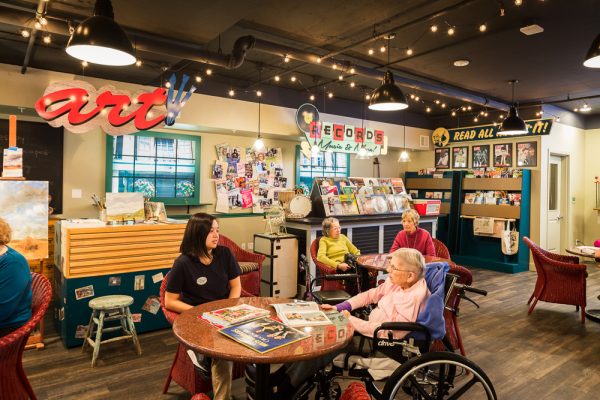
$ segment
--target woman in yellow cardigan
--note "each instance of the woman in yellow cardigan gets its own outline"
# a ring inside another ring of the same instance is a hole
[[[360,255],[360,250],[355,246],[351,242],[345,235],[341,234],[341,229],[339,221],[335,218],[329,217],[323,220],[322,224],[323,236],[320,241],[317,256],[317,260],[322,263],[331,268],[333,272],[339,271],[343,272],[348,270],[350,267],[344,260],[345,254],[350,253],[354,255]]]

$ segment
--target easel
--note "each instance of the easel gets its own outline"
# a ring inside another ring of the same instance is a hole
[[[38,325],[38,329],[34,330],[30,335],[26,344],[25,349],[29,349],[34,348],[39,349],[43,349],[45,346],[43,342],[44,336],[44,321],[42,317]],[[17,147],[17,136],[16,125],[17,119],[15,115],[9,115],[9,140],[8,147]],[[24,181],[27,179],[24,177],[1,177],[0,175],[0,180]],[[40,260],[40,275],[43,270],[43,262],[44,261]]]

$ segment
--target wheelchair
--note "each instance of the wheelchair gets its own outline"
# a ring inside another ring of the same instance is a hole
[[[415,323],[397,322],[383,323],[375,332],[373,338],[361,337],[360,353],[345,354],[343,366],[332,366],[319,371],[292,393],[283,398],[303,400],[311,398],[337,400],[341,393],[339,380],[349,379],[362,381],[371,397],[378,400],[397,399],[477,399],[497,400],[496,394],[492,382],[482,369],[466,357],[456,354],[445,334],[443,311],[447,309],[456,314],[459,310],[449,308],[448,304],[452,294],[465,298],[465,291],[486,296],[486,291],[457,283],[458,276],[447,272],[449,268],[446,263],[430,263],[426,269],[426,279],[431,295]],[[365,357],[386,357],[400,364],[383,383],[377,381],[369,374],[368,370],[352,368],[352,356]],[[432,284],[432,268],[442,269],[445,277],[435,288]],[[429,351],[433,340],[441,340],[446,351]],[[408,335],[401,339],[394,339],[393,331],[411,331]],[[365,352],[363,343],[371,348]]]

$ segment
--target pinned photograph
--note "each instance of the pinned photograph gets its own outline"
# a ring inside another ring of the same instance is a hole
[[[78,339],[82,339],[86,337],[86,334],[88,329],[88,325],[77,325],[75,333],[75,338]]]
[[[449,169],[450,167],[450,149],[448,148],[436,148],[435,151],[435,168],[438,169]]]
[[[110,276],[108,279],[108,286],[120,286],[121,284],[121,277],[119,276]]]
[[[142,310],[146,311],[152,314],[156,315],[160,309],[160,302],[158,297],[153,295],[148,297],[145,303],[142,307]]]
[[[136,275],[134,278],[134,291],[139,291],[144,290],[145,286],[145,275]]]
[[[92,297],[94,296],[94,289],[93,285],[90,285],[79,288],[76,288],[75,291],[76,300]]]
[[[160,272],[153,275],[152,276],[152,280],[154,284],[161,282],[163,281],[164,276],[162,272]]]
[[[142,314],[140,313],[135,313],[131,314],[132,321],[135,323],[140,323],[142,319]]]

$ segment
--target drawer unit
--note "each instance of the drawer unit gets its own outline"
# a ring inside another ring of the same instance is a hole
[[[296,297],[297,291],[298,259],[298,240],[296,236],[292,235],[280,235],[254,234],[254,252],[267,256],[263,264],[261,278],[261,296],[288,298]]]

